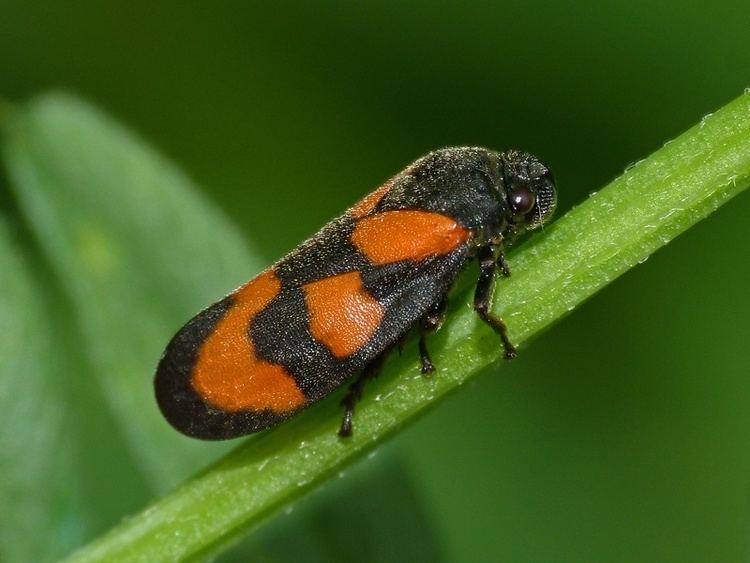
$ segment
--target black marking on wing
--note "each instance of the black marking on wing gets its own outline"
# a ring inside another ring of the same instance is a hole
[[[216,408],[205,402],[193,387],[191,382],[192,374],[202,344],[233,305],[233,296],[229,296],[204,310],[184,325],[169,343],[158,365],[154,382],[156,398],[161,411],[169,423],[183,433],[196,438],[211,440],[217,440],[233,438],[276,425],[290,415],[281,416],[270,411],[254,411],[248,410],[229,413]]]

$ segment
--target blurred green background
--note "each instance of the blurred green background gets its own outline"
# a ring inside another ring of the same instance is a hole
[[[524,148],[543,157],[558,179],[561,213],[750,85],[747,31],[750,9],[745,1],[575,3],[543,1],[469,3],[399,2],[212,2],[20,2],[0,2],[0,95],[16,102],[56,87],[79,93],[136,130],[187,171],[236,225],[266,263],[272,262],[368,191],[429,149],[458,144]],[[745,193],[617,281],[521,352],[519,360],[480,376],[341,478],[259,530],[225,558],[283,561],[418,560],[539,562],[747,562],[750,497],[750,327],[750,250],[747,233],[750,197]],[[153,493],[135,477],[112,491],[104,484],[98,490],[101,511],[82,539],[89,539],[146,503]],[[12,198],[4,192],[0,209],[11,218],[18,212]]]

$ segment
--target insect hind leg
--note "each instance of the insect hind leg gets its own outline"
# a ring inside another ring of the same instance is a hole
[[[376,378],[380,372],[386,356],[391,351],[388,349],[373,360],[365,367],[354,382],[350,386],[347,394],[339,405],[346,407],[338,435],[342,437],[349,437],[352,435],[353,417],[356,404],[358,403],[362,396],[364,388],[368,381]]]

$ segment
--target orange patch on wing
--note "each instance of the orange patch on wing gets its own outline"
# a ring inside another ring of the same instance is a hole
[[[234,303],[201,346],[192,377],[192,386],[208,403],[223,410],[233,412],[243,410],[269,410],[279,413],[290,411],[304,404],[305,398],[295,381],[281,365],[270,363],[256,357],[254,347],[249,334],[249,325],[253,317],[267,306],[280,291],[281,283],[272,270],[268,270],[234,292]]]
[[[356,218],[362,218],[369,214],[392,187],[393,181],[389,179],[389,181],[365,197],[353,206],[350,210],[351,214]]]
[[[303,286],[310,320],[310,332],[315,339],[327,346],[333,355],[338,358],[344,358],[353,354],[372,337],[382,321],[384,314],[383,306],[365,290],[359,272],[353,271],[312,282]]]
[[[362,219],[356,225],[351,238],[352,243],[376,266],[404,260],[418,261],[428,257],[448,254],[471,237],[471,231],[461,226],[454,220],[440,213],[414,210],[398,210],[382,212]]]

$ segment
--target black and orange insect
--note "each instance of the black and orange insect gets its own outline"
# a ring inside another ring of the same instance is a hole
[[[463,266],[472,258],[479,260],[480,272],[473,305],[480,317],[500,335],[507,358],[516,355],[502,320],[489,311],[496,269],[510,275],[502,250],[522,232],[539,227],[549,219],[556,205],[555,184],[550,170],[533,155],[515,150],[499,153],[480,148],[459,147],[439,150],[426,155],[378,188],[270,268],[194,317],[171,339],[159,363],[155,378],[156,399],[164,416],[180,432],[200,439],[228,439],[272,427],[332,392],[359,371],[342,403],[345,412],[339,435],[351,435],[353,410],[366,382],[377,374],[385,355],[416,325],[421,332],[419,343],[422,373],[428,374],[435,370],[426,347],[425,335],[441,326],[447,293]]]

